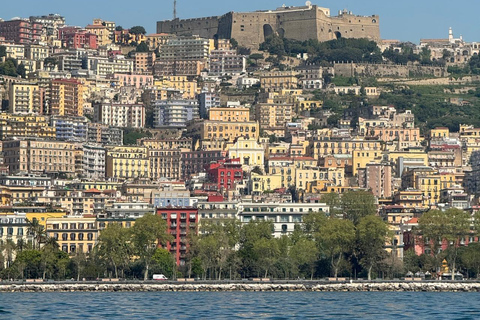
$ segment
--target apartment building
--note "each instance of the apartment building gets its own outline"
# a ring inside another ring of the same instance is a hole
[[[68,142],[64,142],[41,140],[9,140],[2,143],[3,147],[4,161],[9,168],[10,174],[15,174],[20,172],[27,173],[43,173],[55,175],[63,174],[69,176],[74,176],[76,172],[75,161],[75,145]]]
[[[51,81],[50,92],[50,99],[49,114],[54,115],[67,116],[83,116],[84,98],[85,87],[81,81],[76,79],[56,79]]]
[[[18,113],[23,114],[42,114],[44,110],[45,91],[39,84],[29,83],[17,83],[11,82],[9,88],[9,112],[14,114]]]
[[[119,146],[117,147],[112,147],[107,149],[106,156],[106,176],[110,178],[126,179],[130,178],[149,177],[149,170],[150,164],[149,162],[147,148],[143,147],[127,146]]]
[[[2,37],[6,40],[11,41],[17,44],[25,44],[36,43],[41,40],[42,30],[42,24],[37,22],[26,19],[18,19],[7,21],[0,21],[0,37]]]
[[[4,113],[0,114],[0,140],[5,140],[16,137],[17,138],[32,138],[51,139],[56,137],[56,131],[55,127],[50,127],[47,116],[25,115],[19,115]]]
[[[113,127],[127,128],[143,128],[145,125],[145,108],[143,104],[126,104],[109,102],[111,103],[100,103],[94,104],[94,121]]]
[[[154,128],[169,127],[186,127],[188,121],[199,119],[199,108],[197,100],[168,100],[164,101],[157,101],[154,106]]]
[[[59,245],[59,248],[63,251],[72,255],[78,252],[85,253],[90,253],[97,242],[98,236],[98,229],[95,217],[65,217],[63,218],[51,218],[47,219],[46,230],[47,237],[55,239]]]

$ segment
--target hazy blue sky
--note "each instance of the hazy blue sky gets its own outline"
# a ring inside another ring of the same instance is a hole
[[[449,26],[453,27],[456,38],[462,34],[467,41],[480,41],[480,24],[478,18],[480,11],[480,1],[476,0],[359,0],[328,0],[318,1],[312,0],[313,4],[330,8],[333,14],[344,8],[360,15],[380,14],[381,33],[382,39],[395,39],[418,42],[420,38],[434,38],[447,37]],[[173,0],[32,0],[3,0],[0,9],[0,17],[6,20],[16,16],[25,17],[53,13],[58,13],[66,17],[68,24],[84,26],[94,18],[100,18],[113,21],[126,28],[136,25],[143,25],[149,33],[155,32],[155,21],[169,19],[173,16]],[[276,8],[283,4],[290,5],[303,5],[305,0],[242,0],[238,1],[226,0],[177,0],[177,10],[179,18],[188,18],[223,14],[229,11],[250,11]]]

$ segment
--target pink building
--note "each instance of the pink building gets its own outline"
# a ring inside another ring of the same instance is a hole
[[[136,74],[132,74],[114,73],[113,76],[114,79],[118,80],[119,84],[119,86],[132,86],[139,89],[144,87],[147,86],[152,86],[153,84],[153,75]]]
[[[61,34],[61,38],[63,46],[69,48],[75,49],[82,48],[97,49],[98,47],[97,40],[97,36],[94,34],[82,29],[73,30],[68,27],[71,30],[63,30],[58,32]],[[67,28],[62,28],[65,29]]]
[[[38,23],[25,19],[17,19],[19,20],[4,21],[0,23],[0,37],[4,37],[6,41],[11,41],[17,44],[29,44],[36,43],[41,40],[42,28],[42,24]]]

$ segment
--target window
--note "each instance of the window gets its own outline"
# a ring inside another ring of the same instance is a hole
[[[71,233],[70,236],[70,240],[74,241],[76,238],[76,237],[75,233]]]

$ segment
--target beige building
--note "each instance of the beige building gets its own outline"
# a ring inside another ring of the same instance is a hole
[[[148,153],[149,166],[148,170],[150,178],[155,180],[163,178],[173,179],[176,180],[180,180],[181,176],[181,152],[178,148],[174,150],[168,149],[150,150],[149,148]]]
[[[258,122],[254,121],[241,121],[236,122],[222,121],[215,121],[207,120],[203,122],[201,130],[201,136],[203,140],[211,140],[224,139],[228,141],[233,141],[239,137],[245,136],[244,137],[257,139],[259,135],[259,127]]]
[[[273,134],[278,137],[284,137],[285,133],[285,128],[287,123],[292,121],[294,114],[294,106],[291,104],[268,104],[262,103],[255,106],[255,120],[259,121],[260,128],[268,135],[272,135]]]
[[[250,121],[250,109],[245,107],[213,107],[209,109],[209,120],[215,121],[238,122],[243,122]]]
[[[64,142],[40,140],[9,140],[2,143],[3,147],[4,161],[9,168],[10,173],[13,174],[21,172],[30,173],[64,174],[68,176],[74,176],[76,172],[75,161],[75,145],[68,142]]]
[[[155,64],[156,56],[155,52],[136,52],[133,54],[134,64],[134,72],[138,73],[147,74],[152,74],[154,65]]]
[[[9,113],[36,114],[42,114],[44,109],[44,89],[37,84],[29,83],[11,83],[9,90]]]
[[[0,116],[0,140],[5,140],[11,138],[39,138],[43,139],[56,137],[56,128],[49,126],[49,120],[47,116],[25,115],[19,115],[3,113]]]

